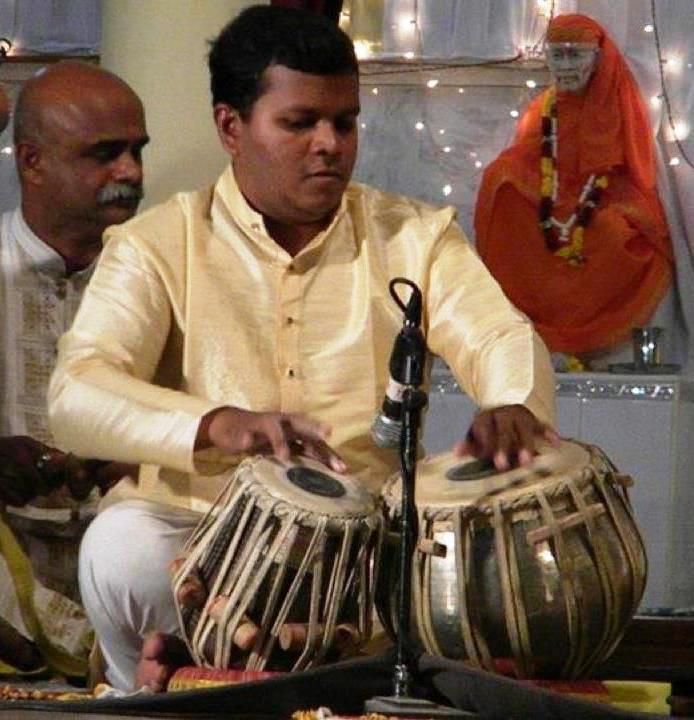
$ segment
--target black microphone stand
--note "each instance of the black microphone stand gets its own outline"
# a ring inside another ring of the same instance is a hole
[[[414,652],[411,637],[411,605],[412,565],[418,531],[418,523],[415,499],[417,452],[422,410],[427,406],[427,394],[421,390],[423,358],[420,362],[408,363],[407,384],[402,396],[402,425],[399,448],[402,484],[401,493],[399,565],[397,637],[392,696],[377,696],[366,701],[365,712],[414,718],[456,718],[477,716],[471,713],[411,696],[412,680],[416,673],[417,658]],[[391,290],[397,302],[401,304],[392,287],[398,281],[410,285],[413,293],[408,306],[408,311],[415,307],[414,314],[421,312],[421,293],[412,281],[396,278],[391,284]],[[422,356],[425,352],[425,344],[422,336]],[[418,328],[419,322],[418,318],[415,323]],[[412,313],[406,311],[406,317]]]
[[[394,679],[394,693],[396,697],[409,697],[411,689],[411,683],[416,661],[412,648],[410,627],[411,623],[411,603],[412,563],[418,531],[418,522],[415,500],[415,482],[418,438],[422,411],[427,403],[427,395],[420,388],[407,388],[403,394],[403,420],[400,447],[401,475],[402,479],[401,512],[401,543],[399,560],[400,572],[400,579],[398,587],[398,631],[396,647],[396,659]]]

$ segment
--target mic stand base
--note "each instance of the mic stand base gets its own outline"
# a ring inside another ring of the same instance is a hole
[[[392,696],[375,696],[365,702],[365,712],[388,716],[396,716],[404,718],[458,719],[456,718],[480,717],[475,713],[468,712],[452,707],[439,705],[430,701],[412,697]]]

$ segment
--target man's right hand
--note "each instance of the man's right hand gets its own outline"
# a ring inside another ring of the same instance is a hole
[[[125,475],[137,473],[137,467],[111,462],[92,460],[84,460],[46,445],[27,436],[0,437],[0,504],[22,506],[39,496],[51,495],[55,501],[64,504],[70,498],[81,502],[89,496],[94,486],[98,486],[102,495]]]
[[[304,415],[291,413],[263,412],[254,412],[232,407],[223,407],[212,411],[202,418],[196,440],[195,449],[199,450],[213,446],[229,454],[248,453],[274,454],[282,460],[287,461],[292,453],[312,458],[322,463],[334,471],[340,473],[346,472],[346,464],[326,443],[331,431],[329,427]]]
[[[0,502],[10,505],[22,506],[38,495],[47,491],[45,480],[40,468],[42,458],[55,453],[62,455],[59,451],[53,449],[27,436],[11,436],[9,437],[0,437]]]

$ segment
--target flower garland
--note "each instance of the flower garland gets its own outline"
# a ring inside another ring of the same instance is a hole
[[[558,146],[556,91],[553,87],[546,92],[542,105],[542,134],[540,167],[541,175],[541,199],[539,211],[539,224],[544,235],[547,248],[572,265],[581,265],[585,263],[583,252],[584,229],[588,224],[604,190],[608,185],[607,175],[591,174],[583,187],[577,204],[571,216],[563,223],[556,219],[552,214],[559,190],[559,182],[557,164]]]

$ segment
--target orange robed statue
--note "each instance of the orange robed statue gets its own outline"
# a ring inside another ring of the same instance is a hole
[[[551,351],[581,353],[607,349],[629,339],[631,328],[648,322],[671,282],[673,257],[664,214],[657,195],[652,132],[638,87],[618,49],[597,22],[583,15],[561,15],[550,22],[547,35],[547,62],[555,83],[532,101],[521,119],[515,140],[485,171],[477,200],[475,219],[477,250],[512,302],[532,319]]]

